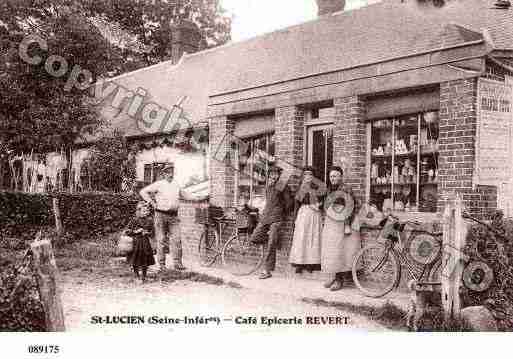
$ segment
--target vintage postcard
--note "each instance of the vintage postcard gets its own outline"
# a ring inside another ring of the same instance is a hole
[[[0,5],[0,332],[62,332],[91,334],[152,333],[285,333],[468,332],[510,332],[513,328],[513,8],[510,0],[3,0]],[[62,349],[47,340],[25,347],[26,357],[51,357]]]

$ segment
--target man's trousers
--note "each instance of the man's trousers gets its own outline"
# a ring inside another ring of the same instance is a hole
[[[276,254],[277,248],[279,244],[279,230],[281,226],[282,222],[276,222],[269,224],[263,224],[259,223],[256,227],[251,237],[251,242],[258,244],[264,244],[267,240],[264,261],[264,267],[265,271],[270,272],[275,270],[276,262]]]
[[[168,241],[170,250],[173,260],[173,266],[182,266],[182,246],[180,234],[179,222],[177,216],[157,211],[154,212],[154,221],[155,235],[157,243],[157,261],[161,269],[165,269],[165,247],[166,241]]]

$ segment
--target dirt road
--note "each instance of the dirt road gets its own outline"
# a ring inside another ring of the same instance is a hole
[[[224,329],[246,331],[321,330],[340,330],[383,331],[387,329],[365,317],[348,313],[344,313],[337,309],[305,303],[295,298],[282,295],[272,295],[254,290],[183,280],[159,283],[153,279],[143,285],[133,280],[130,271],[117,268],[117,270],[93,269],[74,270],[62,272],[61,281],[67,331],[114,332],[145,329],[172,331],[219,327]],[[144,318],[144,323],[135,325],[125,324],[106,324],[105,320],[116,321],[116,316],[135,316]],[[261,316],[269,318],[271,324],[277,318],[282,320],[286,319],[288,324],[272,325],[263,324]],[[183,320],[178,324],[149,324],[152,317],[156,320],[166,321]],[[219,323],[212,321],[207,324],[195,323],[210,317],[220,319]],[[320,317],[329,320],[330,316],[332,324],[312,324],[323,320],[308,317]],[[184,317],[187,317],[196,324],[183,324]],[[98,325],[99,317],[104,322]]]

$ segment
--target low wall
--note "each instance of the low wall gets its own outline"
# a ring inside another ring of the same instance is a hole
[[[180,230],[184,258],[196,260],[199,260],[198,246],[200,237],[203,232],[204,228],[203,224],[196,223],[195,214],[196,208],[203,208],[208,206],[208,202],[206,201],[197,202],[181,201],[179,210]]]

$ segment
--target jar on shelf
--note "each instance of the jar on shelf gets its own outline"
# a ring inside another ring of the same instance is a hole
[[[385,155],[391,155],[392,153],[392,146],[390,142],[387,142],[385,149]]]
[[[434,178],[434,171],[433,169],[429,169],[428,174],[428,180],[429,182],[433,182]]]

